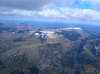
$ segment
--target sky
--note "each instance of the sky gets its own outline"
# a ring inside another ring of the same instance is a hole
[[[58,22],[75,23],[88,24],[96,24],[100,25],[100,0],[0,0],[0,20],[18,20],[16,21],[20,20],[33,21],[41,21]]]

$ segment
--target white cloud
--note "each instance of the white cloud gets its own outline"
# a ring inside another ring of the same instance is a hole
[[[64,15],[67,19],[68,17],[74,19],[72,18],[76,19],[87,20],[99,20],[100,18],[100,12],[94,10],[88,9],[75,9],[65,8],[61,8],[60,10],[63,15],[64,13]]]
[[[21,16],[26,16],[35,17],[39,17],[41,19],[46,18],[50,20],[52,20],[48,18],[56,19],[54,20],[58,19],[58,21],[61,19],[63,19],[67,21],[67,20],[71,20],[69,21],[73,20],[71,21],[75,20],[73,21],[78,20],[86,22],[91,21],[91,22],[96,21],[100,21],[100,12],[90,9],[81,9],[75,8],[77,9],[69,8],[59,8],[58,10],[50,9],[43,10],[39,11],[29,11],[16,9],[8,11],[4,11],[0,12],[1,15],[6,15]]]
[[[65,16],[58,11],[56,10],[52,10],[46,9],[48,10],[39,11],[35,13],[41,16],[48,17],[56,17],[61,18],[65,18]]]

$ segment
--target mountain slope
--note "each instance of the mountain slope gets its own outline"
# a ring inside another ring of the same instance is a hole
[[[2,30],[0,38],[1,39],[0,44],[0,74],[100,74],[100,37],[93,37],[91,38],[89,34],[86,33],[83,29],[79,28],[67,28],[55,29],[51,29],[37,30],[33,28],[27,27],[29,28],[22,27],[22,26],[17,26],[15,31],[8,31]],[[21,28],[21,32],[19,28],[19,27]]]

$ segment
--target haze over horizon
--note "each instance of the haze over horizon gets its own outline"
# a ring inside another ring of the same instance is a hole
[[[58,22],[58,21],[61,22],[74,23],[91,24],[98,24],[99,26],[100,22],[100,0],[0,0],[0,20],[12,20],[12,21],[14,20],[19,21],[17,20],[30,21],[41,21]]]

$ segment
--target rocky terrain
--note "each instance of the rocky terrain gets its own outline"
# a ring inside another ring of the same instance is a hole
[[[83,29],[79,27],[73,27],[50,29],[51,28],[47,29],[48,28],[39,29],[35,27],[32,26],[18,25],[18,23],[14,23],[14,27],[10,22],[9,25],[4,23],[0,23],[1,27],[0,25],[0,74],[100,74],[100,36],[92,36],[90,33]]]

